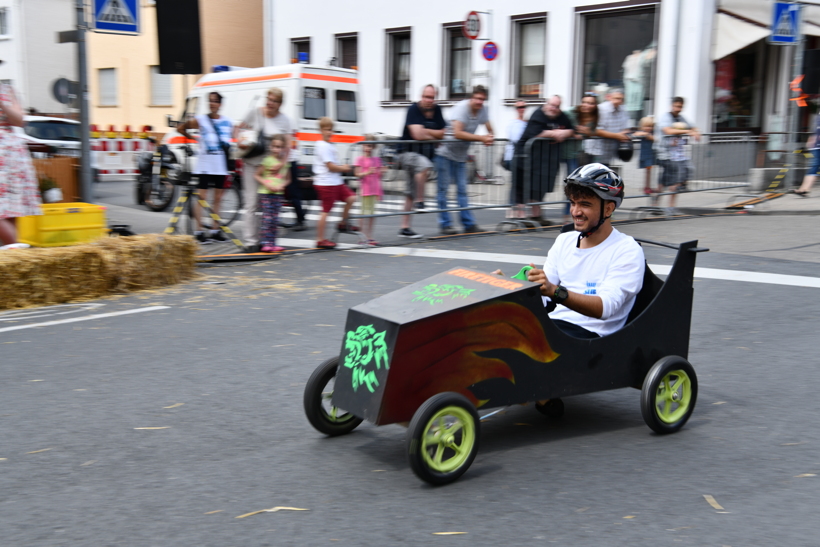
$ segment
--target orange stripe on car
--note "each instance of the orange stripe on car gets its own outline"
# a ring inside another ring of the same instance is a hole
[[[283,79],[289,78],[293,75],[289,73],[285,73],[281,74],[275,74],[271,75],[237,78],[216,80],[207,82],[200,82],[195,85],[195,87],[203,87],[219,85],[232,84],[246,83],[264,81]]]
[[[347,83],[358,84],[358,79],[354,78],[342,77],[325,75],[308,73],[304,73],[300,76],[304,79],[309,79],[334,82]]]
[[[357,143],[365,140],[363,136],[347,135],[334,134],[331,138],[331,142],[338,143]],[[300,141],[311,141],[313,142],[322,140],[322,135],[318,133],[306,133],[300,132],[296,134],[296,139]]]

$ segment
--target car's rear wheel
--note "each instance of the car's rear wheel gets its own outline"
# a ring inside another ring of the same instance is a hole
[[[644,381],[641,396],[641,411],[646,424],[654,431],[660,434],[674,433],[683,427],[690,417],[694,409],[697,397],[698,388],[697,377],[691,364],[680,356],[668,356],[661,359],[651,368]]]

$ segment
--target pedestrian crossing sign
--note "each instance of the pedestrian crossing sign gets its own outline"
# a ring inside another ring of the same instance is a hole
[[[775,2],[774,4],[772,25],[769,40],[770,43],[775,44],[792,45],[797,43],[800,39],[800,4],[796,4],[788,2]]]
[[[93,0],[94,11],[93,26],[95,31],[103,33],[126,34],[134,35],[139,33],[139,0]]]

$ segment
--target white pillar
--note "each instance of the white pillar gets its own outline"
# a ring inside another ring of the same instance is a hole
[[[676,92],[677,63],[678,59],[678,40],[680,8],[680,0],[664,0],[660,5],[660,21],[658,27],[658,46],[656,67],[655,103],[654,108],[656,121],[660,119],[661,115],[669,111],[670,101]]]
[[[716,11],[716,0],[702,0],[698,2],[687,2],[681,9],[679,24],[677,67],[673,96],[680,96],[685,99],[684,116],[703,132],[712,132],[711,114],[714,79],[714,65],[711,59],[711,50],[714,20]]]
[[[263,0],[263,62],[265,66],[270,66],[275,65],[274,54],[274,46],[274,0]]]

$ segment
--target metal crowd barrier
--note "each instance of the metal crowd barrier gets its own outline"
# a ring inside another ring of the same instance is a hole
[[[571,166],[562,155],[562,145],[555,146],[551,139],[535,138],[525,143],[522,154],[513,158],[510,172],[500,166],[508,140],[498,138],[490,147],[477,142],[470,145],[467,166],[469,207],[456,207],[457,186],[453,180],[447,190],[447,212],[489,209],[512,210],[516,204],[547,206],[564,210],[566,202],[563,192],[563,181]],[[762,139],[748,132],[702,134],[699,142],[687,137],[684,148],[690,171],[684,193],[732,189],[750,186]],[[438,179],[434,162],[424,191],[425,209],[403,210],[403,196],[408,181],[399,159],[400,145],[423,144],[441,145],[449,140],[407,141],[389,137],[356,143],[348,148],[345,163],[352,165],[356,157],[362,154],[361,145],[370,144],[375,146],[374,154],[381,158],[387,171],[381,182],[386,196],[398,196],[388,211],[369,215],[354,215],[355,218],[377,218],[441,213],[437,203]],[[639,167],[640,153],[640,139],[633,139],[633,156],[628,162],[614,161],[609,164],[625,179],[627,199],[654,199],[669,192],[656,193],[652,196],[644,194],[645,171]],[[525,220],[510,219],[508,214],[498,227],[515,227],[538,228],[540,224]],[[651,188],[656,191],[665,166],[657,160],[651,172]],[[536,195],[532,191],[536,183],[544,193]],[[357,186],[355,177],[347,177],[353,187]],[[550,189],[549,178],[554,181]]]

